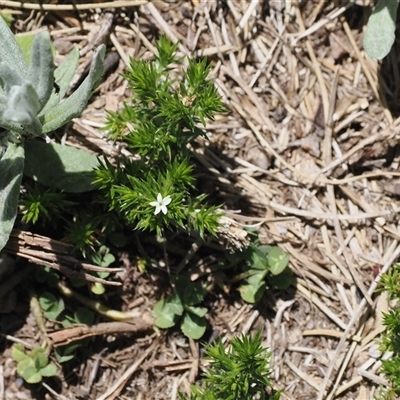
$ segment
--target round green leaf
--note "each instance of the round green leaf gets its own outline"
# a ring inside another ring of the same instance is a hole
[[[46,377],[54,376],[57,375],[57,368],[55,364],[51,363],[39,370],[40,375]]]
[[[42,375],[39,373],[35,367],[29,367],[23,370],[23,374],[20,374],[26,382],[32,384],[39,383],[42,379]]]
[[[52,294],[48,292],[45,292],[39,296],[39,302],[44,312],[44,314],[47,318],[52,320],[56,320],[59,315],[64,311],[65,307],[64,302],[62,298],[58,299]]]
[[[259,248],[252,246],[250,251],[249,256],[248,262],[251,267],[255,269],[264,270],[268,268],[268,261],[266,256]]]
[[[249,303],[255,303],[259,301],[263,295],[265,290],[265,284],[262,280],[258,285],[251,285],[249,284],[240,286],[239,291],[241,296],[243,300]]]
[[[32,358],[28,357],[18,363],[17,367],[17,371],[20,376],[24,377],[24,371],[29,368],[35,368],[36,372],[35,364],[34,360]]]
[[[14,344],[12,348],[12,352],[11,355],[14,360],[20,362],[30,357],[25,353],[24,348],[22,344]]]
[[[278,247],[273,247],[269,252],[267,256],[269,265],[269,269],[271,273],[271,274],[276,275],[280,274],[287,266],[289,261],[289,254],[285,252],[285,251]]]
[[[164,329],[169,328],[175,325],[175,321],[176,315],[173,311],[164,300],[159,300],[155,305],[153,309],[153,315],[155,319],[155,325],[160,328]]]
[[[183,295],[183,303],[186,305],[194,305],[199,303],[203,301],[205,292],[204,288],[198,283],[194,282],[195,283],[190,283],[186,288]]]
[[[249,272],[256,272],[247,278],[246,281],[251,285],[259,285],[264,279],[268,271],[264,271],[252,270]]]
[[[289,287],[292,282],[293,276],[293,272],[288,266],[283,272],[278,275],[269,275],[268,277],[268,281],[271,286],[277,289],[285,289]]]
[[[76,323],[81,324],[92,325],[94,320],[94,313],[89,309],[85,307],[80,307],[75,311],[74,315],[74,319]]]
[[[99,282],[94,282],[91,288],[92,293],[96,294],[97,295],[101,295],[105,293],[105,288],[103,284]]]
[[[173,313],[177,315],[181,316],[183,312],[183,307],[182,302],[179,295],[176,293],[174,293],[166,299],[165,303],[165,307],[166,307]]]
[[[33,349],[30,355],[30,357],[34,360],[35,364],[35,368],[38,370],[45,367],[48,364],[49,360],[45,349],[41,347],[38,347]]]
[[[199,317],[196,315],[187,312],[184,315],[181,325],[181,330],[186,336],[196,340],[201,338],[205,332],[206,328],[206,321],[204,317]]]

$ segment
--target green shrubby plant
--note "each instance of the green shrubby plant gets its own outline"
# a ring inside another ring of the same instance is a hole
[[[213,119],[215,113],[224,111],[221,100],[213,84],[209,79],[210,68],[206,60],[183,59],[177,56],[177,44],[173,44],[163,35],[156,44],[157,52],[154,61],[132,60],[125,77],[133,93],[132,98],[125,103],[121,110],[116,113],[109,112],[105,129],[108,136],[114,140],[122,140],[133,156],[119,158],[115,166],[107,160],[103,161],[96,170],[95,185],[102,190],[103,201],[109,209],[117,212],[122,215],[127,223],[141,230],[156,231],[158,235],[162,235],[164,228],[194,232],[202,236],[207,232],[216,235],[220,213],[217,206],[209,206],[204,202],[207,194],[197,193],[193,157],[189,145],[199,136],[206,137],[206,133],[199,125],[205,125],[207,119]],[[176,70],[182,70],[182,79],[177,79]]]
[[[272,390],[268,393],[266,388],[271,388],[272,384],[269,378],[271,371],[269,366],[269,362],[271,354],[262,346],[261,339],[261,331],[258,331],[254,337],[244,334],[239,337],[232,338],[229,348],[224,346],[221,340],[218,340],[213,344],[206,346],[206,358],[210,361],[210,365],[207,370],[201,384],[192,387],[192,393],[189,400],[249,400],[253,399],[266,400],[280,400],[280,391],[277,392]],[[181,400],[186,400],[184,395],[180,394]]]
[[[397,399],[400,394],[400,310],[399,306],[400,294],[400,264],[395,264],[392,269],[382,276],[381,281],[380,291],[385,291],[388,295],[389,300],[396,303],[389,311],[388,313],[384,313],[383,324],[386,329],[380,340],[380,348],[382,352],[392,352],[392,356],[388,359],[383,359],[381,371],[385,374],[390,384],[389,387],[382,388],[381,393],[377,398],[384,400]]]

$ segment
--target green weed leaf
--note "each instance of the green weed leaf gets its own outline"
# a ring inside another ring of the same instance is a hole
[[[260,300],[264,293],[265,289],[265,285],[264,281],[262,281],[257,284],[254,285],[248,284],[241,285],[239,289],[240,294],[243,300],[247,302],[252,304],[256,303]]]
[[[91,310],[85,307],[80,307],[75,311],[74,316],[74,320],[75,320],[77,324],[82,324],[91,325],[93,324],[95,315],[94,314]]]
[[[31,351],[30,356],[35,362],[35,367],[39,370],[43,368],[48,364],[49,360],[45,349],[41,347],[36,347]]]
[[[16,34],[14,37],[23,54],[26,61],[29,65],[30,60],[31,50],[32,46],[35,36],[34,34]]]
[[[254,246],[250,246],[249,250],[250,250],[248,261],[248,262],[252,268],[260,270],[264,270],[268,268],[268,261],[266,255],[259,248]]]
[[[184,292],[182,300],[185,305],[194,305],[199,303],[203,301],[205,293],[205,291],[202,286],[198,283],[194,282],[194,283],[189,284],[186,288]]]
[[[31,366],[24,368],[19,371],[17,367],[17,371],[26,382],[32,384],[39,383],[42,379],[42,375],[38,372],[36,368],[32,366]]]
[[[105,293],[105,288],[103,284],[99,282],[94,282],[91,286],[91,292],[97,295],[101,295]]]
[[[94,178],[94,168],[99,164],[96,156],[85,151],[68,146],[64,146],[56,143],[52,143],[48,144],[37,140],[30,140],[25,143],[25,155],[26,159],[25,164],[24,173],[31,178],[46,186],[52,186],[64,191],[72,193],[79,193],[93,190],[92,182]],[[37,161],[40,156],[40,162]]]
[[[364,37],[363,45],[366,52],[370,58],[380,60],[388,55],[395,40],[395,36],[397,11],[399,0],[379,0],[374,9],[368,21]]]
[[[52,294],[48,292],[44,292],[44,293],[40,295],[39,300],[40,306],[42,307],[44,314],[47,318],[52,320],[56,320],[59,315],[64,311],[65,307],[64,302],[62,298],[58,299]]]
[[[269,267],[271,274],[276,275],[280,274],[287,266],[289,261],[289,254],[285,252],[285,251],[278,247],[272,247],[267,256]]]
[[[41,110],[43,108],[49,99],[53,89],[54,77],[54,69],[55,69],[51,47],[50,35],[46,30],[36,35],[35,36],[32,44],[30,62],[28,72],[29,80],[32,84],[38,96]]]
[[[54,75],[55,81],[60,89],[58,94],[60,99],[64,97],[69,87],[77,69],[79,60],[79,51],[77,47],[74,47],[72,51],[68,55],[60,66],[55,70]]]
[[[195,315],[199,317],[204,317],[207,313],[208,309],[204,307],[203,307],[185,306],[185,310],[194,314]]]
[[[59,363],[63,363],[69,361],[74,358],[74,354],[76,350],[77,349],[82,345],[81,342],[74,342],[76,343],[72,343],[65,346],[59,347],[55,349],[55,354],[56,358]]]
[[[288,288],[292,282],[293,278],[293,274],[292,270],[288,267],[287,267],[278,275],[269,275],[268,280],[269,284],[274,288],[283,290]]]
[[[12,348],[12,352],[11,355],[14,360],[20,362],[30,357],[25,353],[24,348],[22,344],[14,344]]]
[[[205,319],[194,314],[190,313],[185,313],[182,320],[181,327],[182,332],[188,337],[196,340],[201,338],[205,332],[206,328],[206,323]]]
[[[55,364],[51,363],[40,369],[40,371],[39,371],[41,376],[46,377],[56,376],[57,374],[57,368]]]
[[[159,300],[155,305],[153,309],[153,315],[155,319],[155,325],[160,328],[164,329],[172,327],[175,325],[175,321],[176,315],[171,308],[168,303],[164,300]]]
[[[249,276],[246,280],[250,285],[257,286],[263,281],[267,273],[267,271],[261,271],[261,272],[257,270],[252,270],[249,272],[253,273],[253,274]]]

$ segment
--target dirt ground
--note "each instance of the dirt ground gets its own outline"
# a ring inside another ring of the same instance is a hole
[[[78,0],[75,5],[68,1],[36,3],[0,1],[0,11],[12,11],[16,32],[33,32],[49,28],[60,61],[74,44],[80,48],[82,57],[76,80],[89,63],[93,48],[103,41],[108,45],[110,68],[87,109],[62,139],[66,143],[110,155],[116,151],[113,145],[104,139],[99,128],[104,121],[105,109],[115,111],[129,92],[120,74],[129,62],[129,57],[151,59],[154,53],[154,40],[163,33],[180,42],[179,52],[194,56],[207,56],[213,64],[212,76],[228,112],[207,125],[210,142],[199,141],[198,159],[210,167],[209,180],[200,184],[211,185],[216,200],[223,202],[228,216],[240,226],[258,225],[262,243],[276,243],[290,254],[290,265],[297,278],[295,283],[286,291],[269,291],[258,305],[244,304],[235,287],[217,289],[206,298],[208,326],[204,342],[217,335],[226,340],[234,335],[262,330],[264,343],[271,351],[272,380],[276,389],[284,389],[283,399],[302,400],[327,399],[373,399],[379,384],[386,384],[379,372],[380,365],[376,339],[383,330],[381,314],[388,306],[384,294],[377,294],[375,280],[396,261],[400,253],[400,231],[397,213],[400,208],[399,137],[399,43],[381,64],[368,58],[362,50],[363,33],[370,10],[369,1],[270,0],[260,1],[148,1],[142,0],[85,3]],[[9,312],[0,314],[0,399],[178,399],[178,391],[186,392],[205,367],[202,342],[190,341],[177,330],[158,332],[150,329],[130,335],[102,335],[90,340],[73,362],[64,364],[60,378],[46,380],[47,386],[25,384],[17,376],[15,363],[11,358],[11,344],[18,339],[40,345],[41,338],[21,289],[16,288]],[[150,314],[168,281],[161,263],[144,275],[135,263],[134,250],[120,254],[122,288],[110,291],[108,297],[116,308]],[[182,256],[174,255],[168,264],[178,263],[193,249],[187,249]],[[204,267],[212,267],[215,259],[203,258]],[[189,264],[195,273],[201,266]]]

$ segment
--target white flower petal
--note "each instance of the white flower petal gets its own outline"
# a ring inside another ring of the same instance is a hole
[[[163,204],[160,208],[164,215],[166,215],[168,210],[167,211],[167,207],[164,205]]]
[[[166,196],[164,199],[161,194],[162,193],[158,193],[157,196],[157,201],[153,201],[149,203],[151,206],[155,207],[154,215],[156,215],[160,213],[161,210],[165,216],[166,215],[168,210],[166,206],[170,204],[172,200],[170,196]]]
[[[163,199],[162,203],[165,207],[166,206],[170,204],[172,200],[170,196],[167,196]]]
[[[161,205],[157,205],[155,209],[154,214],[155,215],[159,214],[162,209],[163,208],[159,206]]]

